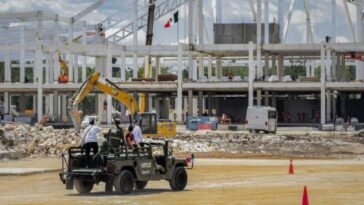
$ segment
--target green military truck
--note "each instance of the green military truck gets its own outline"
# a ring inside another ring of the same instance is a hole
[[[116,128],[109,131],[105,136],[106,140],[96,155],[92,155],[87,159],[82,148],[78,147],[73,147],[68,149],[68,156],[62,155],[62,169],[59,174],[62,182],[66,185],[66,189],[71,190],[75,188],[78,192],[82,194],[91,192],[94,185],[104,181],[106,192],[112,192],[115,188],[115,191],[121,194],[130,194],[134,189],[144,189],[149,181],[167,180],[172,190],[181,191],[186,187],[188,178],[186,170],[188,163],[185,159],[178,159],[173,156],[167,140],[152,143],[142,143],[140,148],[134,149],[130,149],[126,146],[123,134],[122,129]],[[153,154],[153,150],[160,150],[160,154]]]

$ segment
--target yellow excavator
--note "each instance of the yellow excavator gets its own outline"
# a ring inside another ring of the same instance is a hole
[[[140,113],[139,105],[137,100],[130,94],[120,88],[114,83],[107,79],[104,78],[105,82],[100,81],[100,73],[95,72],[86,80],[75,94],[70,98],[69,103],[69,110],[72,121],[76,130],[78,131],[80,130],[81,118],[79,110],[77,109],[77,105],[87,96],[90,91],[95,89],[112,97],[120,102],[125,105],[128,110],[130,114],[129,116],[131,125],[134,122],[138,124],[142,130],[143,136],[150,137],[176,137],[176,123],[169,121],[158,121],[156,113],[147,113],[149,112]]]

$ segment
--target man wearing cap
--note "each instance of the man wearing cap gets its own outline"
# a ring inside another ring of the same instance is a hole
[[[86,159],[89,159],[91,148],[93,151],[94,156],[98,151],[97,136],[98,134],[101,130],[101,128],[95,125],[94,126],[95,122],[94,119],[90,119],[89,124],[90,125],[86,128],[85,129],[82,135],[81,141],[80,144],[85,150],[86,152]]]

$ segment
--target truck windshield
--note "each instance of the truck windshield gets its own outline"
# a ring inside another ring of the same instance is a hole
[[[269,111],[268,114],[268,118],[271,119],[276,119],[276,111]]]

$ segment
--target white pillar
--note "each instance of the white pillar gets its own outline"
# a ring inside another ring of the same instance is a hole
[[[19,61],[20,67],[20,82],[23,83],[25,82],[25,65],[24,67],[25,59],[25,49],[22,47],[22,49],[20,51],[20,57]],[[25,38],[24,33],[25,27],[23,24],[21,27],[20,40],[21,47],[22,46],[25,46]]]
[[[264,0],[264,42],[265,44],[269,44],[269,0]]]
[[[203,4],[202,0],[196,0],[197,2],[197,12],[198,28],[198,42],[199,44],[203,44],[204,42],[204,38],[202,37],[204,37],[203,33],[204,35],[203,29],[204,25],[203,10]]]
[[[332,100],[331,91],[329,90],[327,90],[326,99],[326,119],[328,122],[331,121],[331,105],[332,103],[331,98]]]
[[[219,24],[220,23],[222,22],[222,0],[215,0],[215,23]]]
[[[325,68],[326,74],[326,81],[330,82],[331,80],[332,82],[332,71],[331,73],[332,66],[331,51],[332,51],[331,49],[327,49],[326,60],[326,70]]]
[[[262,39],[261,41],[262,35],[262,31],[261,16],[262,4],[261,0],[257,0],[257,77],[259,80],[262,76],[262,70],[261,53],[261,47]]]
[[[58,78],[60,74],[60,68],[58,60],[59,60],[57,52],[53,52],[53,76],[54,82],[58,83]],[[53,43],[56,45],[60,44],[59,43],[59,26],[58,15],[56,15],[56,17],[54,21],[53,36]]]
[[[4,92],[4,113],[9,113],[9,92]]]
[[[63,94],[62,96],[61,94],[61,100],[60,98],[61,104],[60,102],[61,109],[60,107],[61,115],[61,121],[64,122],[67,120],[67,96]]]
[[[188,44],[190,45],[194,43],[193,40],[193,35],[194,31],[193,30],[194,20],[193,16],[194,12],[194,9],[193,0],[188,0]],[[193,55],[192,51],[189,51],[188,56],[188,67],[189,79],[196,80],[194,77],[194,70]]]
[[[264,106],[269,106],[269,91],[267,90],[265,91],[264,92]]]
[[[208,57],[208,79],[211,79],[212,75],[212,57],[210,54]]]
[[[277,10],[278,16],[279,32],[279,38],[281,42],[283,40],[283,36],[284,22],[284,11],[283,9],[284,3],[283,1],[285,0],[278,0],[278,12]]]
[[[133,13],[133,42],[134,46],[137,46],[138,44],[138,28],[137,30],[138,24],[137,20],[138,18],[138,0],[134,0]],[[136,53],[134,53],[133,56],[133,78],[137,78],[138,76],[138,58]]]
[[[121,50],[120,65],[120,70],[121,74],[120,79],[121,77],[121,82],[125,82],[127,80],[126,77],[126,61],[125,50],[124,52],[125,47],[124,46]]]
[[[254,104],[254,90],[253,86],[255,74],[255,70],[254,55],[254,46],[253,42],[249,42],[249,75],[249,79],[248,84],[249,82],[248,93],[248,104],[249,106],[253,106]]]
[[[144,76],[142,77],[146,78],[149,78],[149,57],[147,54],[144,58]]]
[[[257,95],[256,100],[257,102],[255,103],[259,106],[263,105],[262,104],[262,93],[260,89],[257,90]]]
[[[106,70],[106,77],[109,79],[111,79],[112,75],[111,66],[112,68],[112,46],[109,44],[107,47],[107,56],[106,63],[107,61]],[[112,122],[112,97],[109,95],[107,95],[107,124],[109,124],[109,126]]]
[[[336,43],[336,18],[337,14],[336,9],[336,0],[330,0],[331,14],[331,34],[332,42],[335,43]]]
[[[83,77],[81,77],[82,82],[85,82],[87,77],[87,67],[86,65],[87,61],[87,57],[84,55],[82,55],[81,64],[82,62],[82,66],[81,70],[82,68],[81,75]],[[83,33],[82,40],[82,45],[86,45],[86,22],[83,22],[82,33]]]
[[[321,103],[321,121],[320,119],[321,125],[322,125],[326,123],[326,118],[325,120],[326,114],[326,92],[326,88],[325,69],[325,45],[322,45],[321,50],[321,62],[320,60],[321,66],[321,80],[320,78],[321,84],[321,95],[320,99]]]
[[[5,51],[5,55],[4,70],[5,68],[4,75],[4,82],[9,83],[11,83],[11,59],[10,54],[11,56],[10,50],[6,50],[8,51]]]
[[[281,81],[283,76],[284,62],[283,56],[281,54],[280,56],[279,54],[278,59],[277,74],[278,80]]]
[[[177,60],[178,78],[177,92],[176,111],[176,119],[178,122],[182,122],[183,116],[182,118],[183,113],[182,110],[183,102],[182,83],[182,71],[183,67],[182,62],[182,52],[183,52],[182,48],[182,44],[178,44],[178,53]]]
[[[155,72],[155,81],[158,81],[158,75],[159,75],[161,71],[160,68],[161,70],[160,65],[160,57],[158,56],[154,59],[156,59]]]
[[[364,42],[363,27],[363,23],[362,14],[363,14],[362,10],[363,8],[361,6],[357,5],[356,8],[356,32],[357,39],[359,43]],[[364,80],[364,64],[362,61],[356,60],[356,80]]]
[[[203,59],[203,55],[201,54],[199,54],[199,58],[198,63],[199,63],[198,68],[198,75],[199,79],[203,79],[204,77],[204,68]]]
[[[73,54],[69,52],[67,52],[67,58],[69,71],[68,74],[69,82],[73,82],[74,80],[74,67],[73,65],[74,61]],[[73,25],[74,27],[73,23],[70,23],[69,26],[69,38],[68,42],[70,46],[71,45],[73,44]]]
[[[42,66],[43,68],[42,55],[42,51],[40,45],[38,45],[35,52],[35,63],[34,67],[36,68],[37,72],[37,80],[38,78],[37,87],[37,116],[38,122],[40,122],[43,116],[43,90],[42,86],[43,82],[43,71]]]

